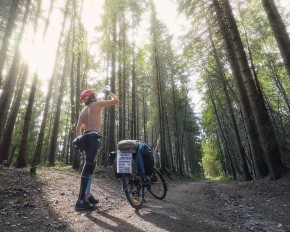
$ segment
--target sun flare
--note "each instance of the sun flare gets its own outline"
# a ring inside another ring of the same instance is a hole
[[[55,45],[46,41],[42,43],[38,39],[34,44],[28,43],[30,42],[23,43],[22,47],[21,48],[22,55],[24,59],[28,64],[30,69],[33,73],[37,71],[38,73],[39,79],[44,80],[48,80],[51,76],[52,71],[53,67],[52,68],[55,58],[54,49]]]

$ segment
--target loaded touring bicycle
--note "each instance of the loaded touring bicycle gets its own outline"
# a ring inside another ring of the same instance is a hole
[[[151,193],[154,198],[161,200],[166,197],[167,187],[166,183],[162,175],[159,170],[154,167],[154,157],[150,146],[143,141],[133,140],[123,140],[118,143],[117,148],[117,152],[111,152],[109,156],[109,162],[113,164],[115,176],[121,180],[123,192],[124,192],[128,201],[133,208],[137,209],[141,208],[144,201],[145,190]]]

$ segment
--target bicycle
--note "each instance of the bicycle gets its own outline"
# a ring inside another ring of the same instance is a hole
[[[123,155],[127,154],[127,161],[131,161],[130,167],[125,168],[123,173],[115,173],[116,177],[120,178],[122,185],[122,189],[128,201],[132,207],[136,209],[140,209],[144,203],[145,193],[145,189],[150,192],[153,197],[157,199],[162,200],[166,197],[167,191],[167,185],[164,178],[161,173],[157,168],[153,167],[152,168],[149,173],[141,173],[137,171],[136,153],[122,153],[124,150],[121,152],[119,151],[113,155]],[[124,160],[126,161],[125,155],[123,156]],[[118,162],[116,158],[114,163]],[[134,158],[132,154],[136,154]],[[131,154],[131,160],[129,158]]]
[[[157,199],[162,200],[166,197],[167,190],[167,186],[165,181],[161,173],[155,167],[151,176],[141,175],[137,175],[133,170],[132,174],[122,174],[122,187],[128,201],[132,207],[136,209],[140,209],[142,206],[144,202],[145,192],[145,187],[151,194],[151,195]]]

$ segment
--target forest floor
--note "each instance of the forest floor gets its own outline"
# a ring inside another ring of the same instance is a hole
[[[8,168],[0,166],[0,231],[6,232],[15,231],[27,232],[52,231],[134,231],[138,232],[147,231],[194,231],[254,231],[281,232],[290,231],[290,175],[275,181],[263,180],[247,182],[217,181],[194,181],[173,176],[173,180],[165,179],[168,183],[168,190],[166,198],[162,201],[152,198],[147,191],[146,196],[146,201],[141,210],[135,210],[129,205],[121,191],[120,181],[114,177],[109,170],[100,171],[95,173],[92,185],[93,194],[101,200],[96,210],[89,212],[76,212],[74,208],[79,188],[79,172],[70,169],[42,168],[37,170],[37,176],[31,177],[28,169],[22,169]]]

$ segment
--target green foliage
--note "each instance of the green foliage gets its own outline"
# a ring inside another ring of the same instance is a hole
[[[217,177],[221,176],[222,173],[220,159],[219,161],[218,151],[216,150],[216,146],[213,141],[204,139],[202,142],[202,160],[204,171],[206,177]]]
[[[224,181],[233,181],[234,180],[233,176],[223,176],[225,175],[221,176],[220,175],[219,180]]]
[[[186,173],[184,174],[185,176],[186,177],[192,180],[200,180],[201,178],[202,177],[198,175],[198,176],[193,175],[190,173]]]

